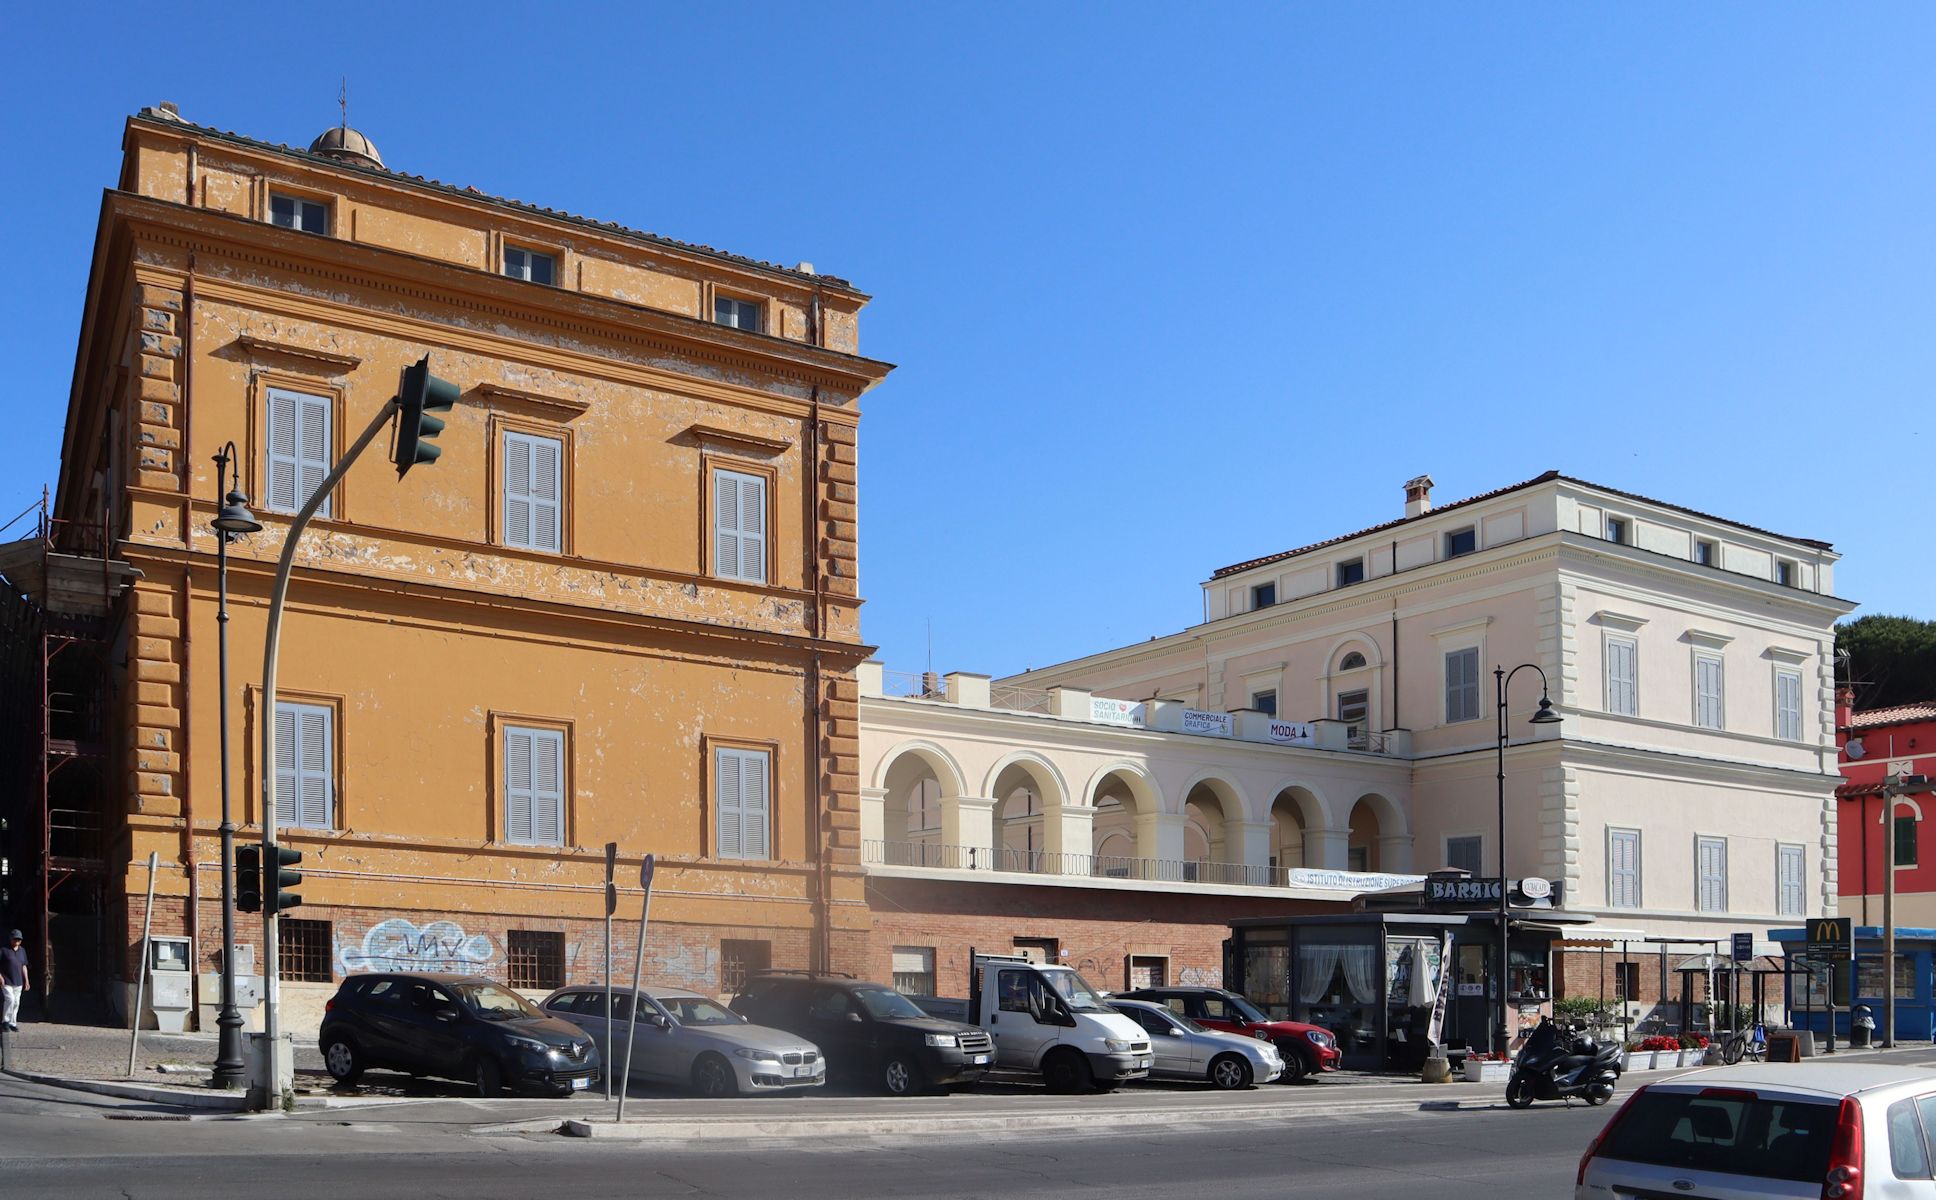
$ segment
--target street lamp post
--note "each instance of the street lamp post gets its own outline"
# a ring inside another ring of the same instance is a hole
[[[1509,891],[1505,855],[1506,816],[1504,763],[1507,739],[1506,694],[1512,677],[1523,669],[1533,669],[1541,677],[1542,693],[1537,710],[1528,722],[1538,725],[1558,723],[1563,719],[1553,710],[1548,694],[1548,683],[1542,669],[1535,664],[1524,663],[1508,671],[1502,667],[1495,667],[1497,734],[1497,792],[1498,814],[1499,921],[1497,958],[1498,1020],[1494,1041],[1494,1051],[1503,1055],[1508,1051],[1510,1042],[1509,955]]]
[[[1884,805],[1883,833],[1885,872],[1885,886],[1883,899],[1884,947],[1883,951],[1884,1001],[1883,1048],[1894,1048],[1896,1023],[1895,928],[1894,918],[1895,878],[1899,858],[1895,835],[1895,815],[1898,802],[1905,796],[1929,794],[1936,790],[1936,784],[1926,775],[1892,774],[1887,777],[1883,791]],[[1852,987],[1851,1004],[1855,1001]]]
[[[222,959],[220,1009],[217,1019],[218,1047],[214,1071],[214,1084],[224,1088],[239,1088],[246,1080],[246,1071],[241,1038],[243,1021],[237,1008],[235,990],[234,889],[234,836],[236,827],[232,819],[230,792],[227,570],[227,544],[236,537],[259,531],[262,527],[247,508],[247,499],[239,486],[239,462],[232,440],[215,457],[218,513],[211,523],[217,535],[218,564],[218,665],[221,815],[222,923]],[[231,485],[224,495],[224,475]]]

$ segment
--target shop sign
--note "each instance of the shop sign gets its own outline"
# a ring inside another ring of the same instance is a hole
[[[1419,883],[1423,877],[1415,875],[1384,874],[1299,868],[1287,870],[1287,883],[1294,887],[1346,890],[1356,893],[1387,890]]]
[[[1144,727],[1146,706],[1140,702],[1101,697],[1091,697],[1091,722],[1137,728]]]
[[[1210,736],[1231,737],[1234,733],[1234,719],[1231,713],[1184,709],[1182,713],[1182,732]]]
[[[1266,723],[1266,735],[1269,740],[1282,744],[1293,745],[1315,745],[1315,730],[1313,725],[1309,723],[1282,721],[1273,719]]]
[[[1425,901],[1429,904],[1443,904],[1448,905],[1490,903],[1496,905],[1501,897],[1501,881],[1497,879],[1464,878],[1460,879],[1427,879],[1426,884]]]

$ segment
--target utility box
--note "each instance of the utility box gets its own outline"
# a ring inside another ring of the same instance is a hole
[[[247,1034],[247,1056],[249,1088],[254,1102],[258,1108],[279,1108],[282,1096],[293,1090],[293,1036],[287,1033],[278,1035],[282,1045],[280,1069],[273,1088],[273,1096],[265,1098],[260,1092],[268,1073],[268,1060],[271,1042],[267,1034],[258,1032]]]
[[[149,1007],[159,1031],[178,1034],[186,1030],[187,1017],[193,1006],[193,977],[190,970],[191,941],[185,937],[155,936],[149,940]]]

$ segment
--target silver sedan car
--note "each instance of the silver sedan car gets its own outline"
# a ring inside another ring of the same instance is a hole
[[[676,1084],[707,1096],[729,1096],[821,1086],[826,1078],[826,1060],[816,1045],[794,1034],[752,1023],[706,996],[678,989],[655,987],[643,989],[636,1032],[632,1037],[630,1077],[637,1080]],[[546,1013],[570,1021],[588,1034],[598,1045],[614,1075],[624,1069],[632,995],[631,989],[613,990],[611,1043],[608,1047],[604,986],[584,985],[563,988],[546,998],[541,1007]]]
[[[1283,1059],[1273,1044],[1253,1038],[1212,1030],[1157,1003],[1115,998],[1109,1002],[1114,1009],[1140,1024],[1149,1033],[1153,1054],[1152,1077],[1206,1080],[1221,1089],[1238,1089],[1275,1080],[1284,1072]]]

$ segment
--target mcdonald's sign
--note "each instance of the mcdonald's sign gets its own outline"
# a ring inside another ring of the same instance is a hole
[[[1852,954],[1852,919],[1845,917],[1832,918],[1817,918],[1808,920],[1806,928],[1808,948],[1811,957],[1818,959],[1849,959]]]

